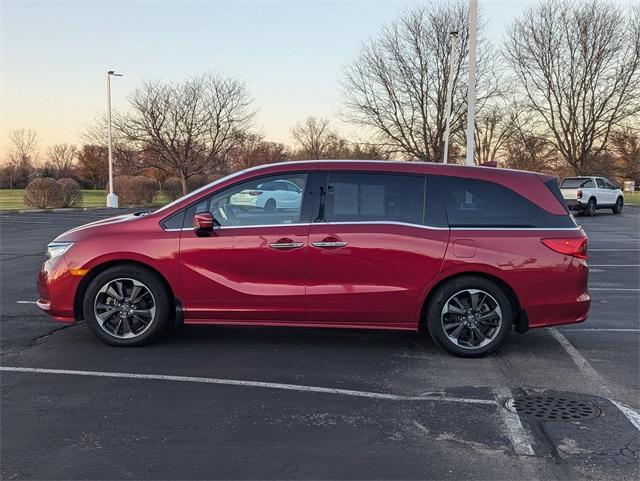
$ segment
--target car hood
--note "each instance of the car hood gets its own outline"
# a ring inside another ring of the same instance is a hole
[[[124,214],[117,216],[103,219],[79,226],[64,232],[55,239],[57,241],[75,241],[94,235],[107,229],[111,230],[115,225],[117,229],[123,227],[122,224],[139,221],[145,217],[145,216],[138,214]]]

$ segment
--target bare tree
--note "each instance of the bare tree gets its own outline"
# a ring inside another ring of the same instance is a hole
[[[50,145],[47,151],[47,163],[61,176],[67,176],[72,172],[77,155],[77,150],[76,146],[65,143]]]
[[[617,164],[618,176],[623,180],[632,180],[640,185],[640,125],[635,123],[636,127],[626,126],[619,129],[612,133],[612,148],[617,160]]]
[[[557,150],[549,140],[540,134],[541,129],[533,111],[519,104],[511,105],[509,116],[509,134],[504,144],[504,149],[506,157],[506,163],[509,168],[538,172],[553,170],[558,170],[558,157]]]
[[[513,131],[513,120],[506,108],[497,105],[493,105],[485,110],[476,117],[474,136],[474,159],[477,165],[498,160],[498,154],[502,150]]]
[[[2,175],[10,189],[17,187],[25,187],[29,183],[29,179],[34,175],[35,171],[34,165],[38,157],[38,150],[39,142],[35,131],[28,129],[16,129],[9,132],[8,136],[9,146],[6,166],[3,170]]]
[[[273,142],[265,141],[261,135],[255,134],[249,134],[242,137],[238,143],[229,152],[227,158],[228,168],[232,171],[241,170],[255,166],[283,161],[287,159],[288,155],[287,149],[284,144]]]
[[[39,143],[36,131],[29,129],[16,129],[9,132],[9,145],[10,143],[9,162],[16,165],[25,161],[32,164],[37,160]]]
[[[587,2],[547,1],[529,10],[514,23],[507,37],[505,53],[529,104],[544,122],[549,138],[577,175],[586,173],[590,160],[599,156],[605,149],[613,127],[640,110],[640,8],[626,14],[613,4],[592,0]]]
[[[468,60],[468,3],[459,0],[453,3],[437,4],[408,11],[397,21],[384,29],[378,37],[364,45],[358,58],[345,69],[342,87],[345,100],[343,116],[347,121],[371,129],[379,142],[386,149],[417,160],[442,161],[446,117],[445,104],[448,83],[453,82],[452,122],[451,127],[452,137],[462,130],[466,112],[466,76]],[[497,91],[493,70],[486,67],[490,59],[487,44],[480,35],[478,63],[478,112],[482,109],[483,103]],[[453,78],[449,78],[450,34],[453,30],[458,32],[458,55]]]
[[[180,83],[147,82],[140,88],[136,90],[130,99],[130,114],[118,115],[114,123],[124,139],[134,144],[138,150],[146,152],[145,160],[153,167],[179,177],[184,194],[189,192],[188,181],[191,177],[214,171],[223,162],[228,152],[248,129],[254,113],[251,107],[252,101],[245,85],[233,79],[213,74],[204,74]]]
[[[299,121],[291,131],[292,136],[301,149],[302,157],[308,159],[320,159],[325,158],[332,144],[336,141],[337,133],[331,128],[329,119],[310,116],[303,121]]]

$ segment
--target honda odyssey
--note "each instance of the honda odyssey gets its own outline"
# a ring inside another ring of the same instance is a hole
[[[61,322],[83,321],[100,340],[116,346],[136,346],[151,342],[170,325],[193,324],[425,330],[437,345],[454,354],[467,357],[485,355],[497,349],[512,332],[584,321],[589,313],[587,238],[567,209],[554,176],[495,168],[389,161],[308,161],[274,164],[248,169],[218,180],[151,213],[122,215],[69,230],[50,243],[39,276],[39,307]]]

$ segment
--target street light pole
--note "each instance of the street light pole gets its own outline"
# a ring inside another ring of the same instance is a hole
[[[446,114],[446,122],[444,144],[443,163],[448,164],[448,154],[450,131],[451,110],[453,85],[454,81],[454,72],[457,54],[456,43],[457,31],[451,31],[450,34],[451,42],[451,46],[449,58],[449,73],[447,87],[446,105],[445,110]]]
[[[475,118],[476,88],[476,55],[477,33],[477,0],[470,0],[469,23],[469,65],[468,88],[468,106],[467,129],[466,138],[467,142],[466,165],[474,165],[474,140]]]
[[[118,208],[118,198],[116,194],[114,194],[113,187],[113,169],[112,146],[112,122],[111,99],[111,91],[110,80],[111,76],[122,76],[122,74],[115,73],[114,71],[107,71],[107,95],[108,117],[108,159],[109,181],[109,192],[106,201],[106,206],[109,208]]]

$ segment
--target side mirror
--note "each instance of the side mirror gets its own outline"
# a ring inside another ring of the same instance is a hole
[[[203,213],[195,214],[193,217],[193,223],[196,233],[212,232],[215,222],[213,216],[210,212],[205,212]]]

